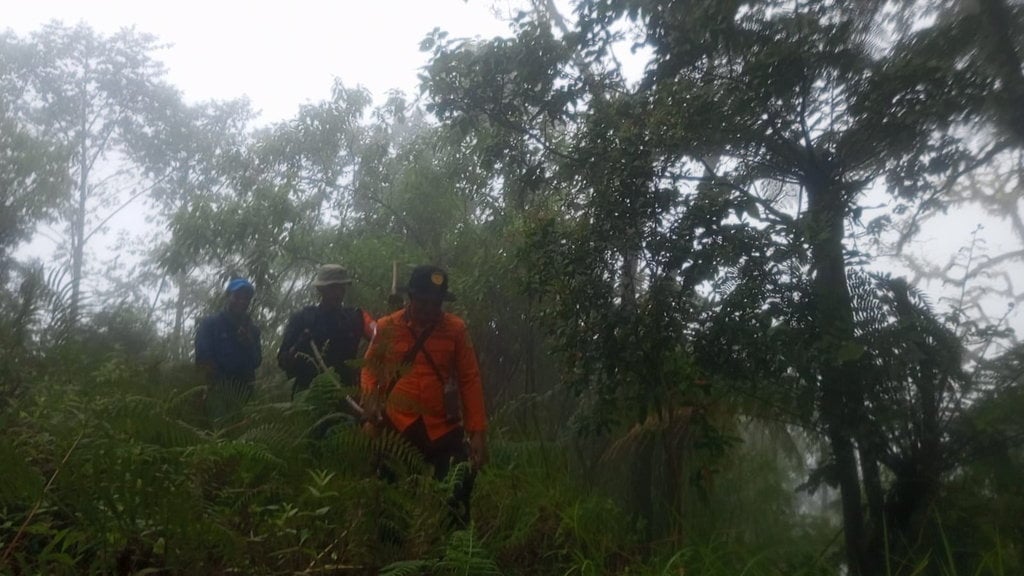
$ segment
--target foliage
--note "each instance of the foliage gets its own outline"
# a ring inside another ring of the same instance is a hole
[[[37,186],[45,193],[48,180],[55,178],[48,170],[59,170],[60,191],[49,208],[67,229],[58,246],[63,252],[71,293],[70,321],[75,326],[82,315],[87,243],[124,207],[149,189],[137,179],[137,166],[130,161],[129,142],[133,133],[146,132],[155,112],[177,104],[177,92],[162,82],[163,66],[151,56],[156,47],[155,38],[128,29],[106,37],[83,25],[68,27],[54,21],[27,39],[4,35],[2,62],[13,62],[17,90],[3,89],[2,110],[5,138],[9,129],[26,131],[40,149]],[[55,151],[62,162],[56,169],[47,165]],[[12,184],[16,187],[26,185],[15,180]],[[140,188],[129,195],[127,188]]]
[[[426,84],[441,120],[498,136],[509,151],[526,139],[532,163],[519,174],[540,174],[533,189],[548,192],[557,210],[537,209],[533,236],[519,257],[546,262],[528,280],[535,293],[548,299],[548,328],[570,371],[568,380],[590,412],[589,429],[691,409],[695,384],[702,381],[773,402],[759,406],[823,436],[829,449],[813,481],[826,477],[841,489],[846,560],[852,573],[874,574],[913,516],[923,514],[941,481],[966,455],[938,447],[961,416],[971,383],[962,377],[960,344],[923,311],[881,327],[858,318],[886,300],[880,294],[858,299],[855,270],[870,258],[848,248],[848,227],[860,221],[862,195],[874,186],[886,190],[902,208],[938,202],[948,186],[1012,144],[1005,138],[983,139],[969,127],[990,121],[989,97],[999,89],[983,62],[940,51],[934,29],[894,26],[895,21],[922,17],[919,3],[668,2],[576,2],[576,21],[569,27],[552,3],[538,2],[515,20],[515,38],[479,43],[434,37]],[[624,35],[655,54],[641,81],[631,85],[622,76],[613,52]],[[926,360],[906,367],[888,354],[875,330],[886,332],[891,350],[916,349]],[[893,459],[887,451],[909,427],[910,445],[935,447]],[[893,398],[911,399],[895,406],[914,411],[886,412]],[[514,184],[503,189],[508,198],[520,192]],[[900,496],[909,482],[913,499]],[[881,362],[882,379],[869,364]]]
[[[425,38],[424,103],[390,93],[382,103],[338,80],[327,100],[303,106],[292,120],[254,130],[245,100],[184,106],[153,58],[155,39],[128,30],[110,37],[53,23],[26,41],[4,34],[1,89],[3,218],[17,222],[0,237],[0,421],[7,432],[0,442],[0,559],[14,573],[184,573],[831,574],[1012,573],[1020,568],[1020,348],[1004,348],[1006,331],[935,314],[924,294],[901,279],[868,273],[881,238],[901,215],[909,236],[921,216],[964,199],[958,187],[994,172],[1009,189],[1017,179],[1019,73],[1013,62],[1020,13],[1013,2],[917,2],[580,0],[568,20],[553,2],[537,0],[513,20],[511,38],[465,41],[437,31]],[[479,478],[471,527],[449,531],[444,493],[460,476],[431,481],[412,450],[393,434],[372,442],[355,430],[340,387],[327,375],[290,403],[282,375],[268,362],[260,369],[257,399],[224,414],[245,399],[200,386],[186,362],[192,323],[217,306],[225,278],[241,274],[255,281],[254,320],[263,327],[269,359],[283,319],[309,299],[308,282],[318,264],[341,261],[355,276],[347,300],[379,316],[411,264],[428,261],[446,266],[481,360],[492,418],[493,467]],[[139,242],[140,265],[107,264],[111,279],[102,289],[82,290],[86,244],[125,203],[144,197],[166,231]],[[68,265],[47,268],[6,258],[36,224],[57,217],[69,224]],[[615,54],[628,42],[651,58],[642,78],[628,78]],[[882,216],[865,223],[869,195],[883,199]],[[1008,215],[1012,189],[992,196]],[[83,110],[95,123],[81,130]]]
[[[934,206],[907,215],[899,228],[894,249],[920,279],[926,282],[938,280],[952,292],[945,298],[965,330],[974,325],[1000,325],[1024,299],[1015,281],[1015,268],[1024,255],[1024,223],[1018,201],[1022,184],[1020,180],[1024,151],[1014,149],[996,155],[989,164],[966,176],[948,191],[947,208],[940,213]],[[912,247],[913,239],[939,227],[952,216],[949,207],[961,208],[970,213],[978,211],[992,221],[978,225],[970,234],[970,244],[950,256],[946,262],[932,262]],[[1001,236],[1012,238],[1008,246],[993,239]]]
[[[315,395],[297,405],[257,403],[226,419],[214,420],[203,414],[205,387],[195,387],[192,371],[170,371],[129,364],[113,356],[73,383],[52,374],[3,414],[6,433],[1,449],[5,472],[2,492],[4,545],[0,552],[9,568],[46,573],[133,573],[149,567],[179,573],[219,573],[231,569],[254,573],[278,573],[348,564],[379,567],[406,554],[419,557],[443,542],[444,488],[420,473],[408,445],[395,441],[373,444],[352,425],[334,426],[325,436],[319,431]],[[382,457],[399,476],[391,483],[376,479],[371,464]],[[395,534],[380,541],[380,520],[392,517]]]
[[[0,199],[0,272],[0,282],[7,282],[10,270],[10,253],[13,248],[31,236],[33,224],[52,217],[56,198],[63,192],[64,178],[61,172],[63,158],[55,148],[37,140],[6,113],[7,103],[0,101],[0,189],[3,195]],[[4,77],[9,77],[10,72],[0,71]]]
[[[334,379],[321,377],[295,404],[276,404],[258,398],[236,414],[214,420],[204,410],[205,387],[196,386],[192,370],[136,365],[116,356],[90,362],[60,357],[61,366],[75,366],[74,372],[50,371],[0,417],[7,433],[0,443],[0,456],[5,472],[0,483],[0,556],[11,571],[35,573],[134,573],[147,569],[172,573],[222,573],[234,570],[263,574],[345,571],[373,573],[565,574],[648,573],[645,547],[633,522],[605,495],[581,485],[563,445],[495,439],[493,467],[478,479],[472,525],[466,530],[445,530],[447,483],[436,483],[417,462],[412,449],[392,435],[375,444],[332,411]],[[385,463],[396,479],[387,482],[375,476],[376,462]],[[734,482],[753,471],[742,465]],[[731,498],[732,489],[723,487],[722,498]],[[736,466],[748,460],[747,454],[733,461]]]

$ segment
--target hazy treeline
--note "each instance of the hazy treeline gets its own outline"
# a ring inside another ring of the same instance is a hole
[[[388,569],[390,573],[655,574],[838,574],[1011,574],[1023,569],[1023,351],[1001,317],[975,305],[994,291],[1011,304],[1021,297],[1004,274],[1024,256],[1021,194],[1024,163],[1024,6],[1012,0],[832,2],[576,1],[570,14],[537,0],[512,19],[509,38],[455,40],[436,30],[420,44],[430,56],[418,100],[392,93],[382,100],[337,81],[328,100],[304,106],[288,121],[261,127],[246,100],[188,104],[164,76],[156,39],[131,30],[108,35],[54,23],[26,36],[0,35],[0,330],[0,467],[13,472],[0,482],[0,557],[15,573],[144,570],[271,573]],[[323,381],[292,407],[282,373],[269,361],[259,370],[257,399],[237,421],[205,422],[192,408],[202,384],[188,368],[195,321],[216,307],[226,278],[244,275],[258,287],[253,307],[271,359],[287,314],[312,298],[308,284],[317,265],[342,261],[356,278],[347,300],[380,315],[392,286],[392,267],[428,262],[447,267],[481,362],[495,440],[495,464],[477,490],[473,529],[449,535],[436,528],[437,495],[398,445],[384,451],[408,468],[408,481],[383,485],[363,465],[374,449],[350,429],[316,442],[303,432],[329,413],[339,391]],[[908,280],[877,273],[879,258],[897,256],[931,216],[977,204],[1009,223],[1020,245],[996,255],[973,243],[943,269],[912,261],[917,272],[953,282],[963,297],[937,306]],[[106,230],[126,213],[145,213],[145,232],[110,243]],[[641,79],[625,78],[617,56],[634,46],[652,55]],[[53,260],[23,259],[17,249],[42,233],[58,246]],[[407,535],[403,545],[380,548],[380,525]],[[168,509],[161,489],[190,505]]]

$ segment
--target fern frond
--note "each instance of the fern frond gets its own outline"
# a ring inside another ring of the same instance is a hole
[[[481,547],[472,525],[469,529],[456,531],[450,536],[443,558],[437,565],[435,570],[444,574],[458,574],[488,576],[499,576],[503,573],[486,550]]]
[[[341,428],[316,444],[319,459],[322,466],[344,473],[349,476],[364,477],[373,473],[376,464],[375,451],[375,441],[360,430],[352,428]]]
[[[354,417],[350,414],[342,412],[332,412],[322,417],[305,430],[304,436],[316,439],[326,438],[332,429],[343,428],[353,428],[357,423]]]
[[[137,395],[129,395],[102,400],[91,408],[115,435],[122,435],[146,443],[164,447],[177,448],[190,446],[201,442],[204,437],[203,432],[187,423],[177,419],[167,417],[164,407],[156,399]]]
[[[246,461],[256,462],[269,465],[276,468],[284,467],[284,462],[263,445],[254,443],[229,440],[204,443],[190,449],[185,454],[196,460],[211,460],[215,461],[236,458]]]
[[[266,447],[272,452],[278,454],[287,454],[299,445],[303,438],[295,427],[285,423],[269,423],[252,427],[238,436],[237,441],[241,442],[259,444]]]
[[[181,411],[191,411],[194,405],[206,389],[206,385],[200,385],[174,392],[163,402],[162,410],[168,413],[178,413]]]
[[[377,439],[374,447],[376,452],[375,456],[380,459],[382,463],[396,473],[407,474],[416,474],[425,472],[426,465],[419,451],[397,432],[385,428]]]
[[[436,560],[432,561],[426,560],[405,560],[392,563],[381,569],[380,576],[416,576],[433,573],[433,567],[437,564]]]

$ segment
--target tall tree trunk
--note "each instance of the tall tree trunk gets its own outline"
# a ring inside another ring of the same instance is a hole
[[[186,360],[189,355],[189,341],[184,332],[184,321],[187,296],[188,271],[183,268],[174,273],[174,282],[177,292],[175,304],[175,313],[172,339],[172,354],[179,360]],[[177,170],[177,192],[179,196],[179,201],[176,207],[179,211],[185,209],[191,204],[193,188],[190,179],[193,162],[193,154],[189,151]]]
[[[637,290],[637,278],[639,270],[639,250],[638,243],[634,243],[632,239],[635,234],[633,230],[629,230],[627,235],[629,239],[628,244],[621,252],[622,261],[620,269],[619,290],[620,301],[623,311],[631,315],[636,314]]]
[[[837,184],[829,175],[819,170],[806,175],[809,226],[808,234],[811,250],[816,323],[821,341],[821,395],[822,417],[835,462],[841,496],[846,553],[851,573],[858,576],[872,575],[874,564],[867,550],[864,515],[862,508],[861,485],[855,444],[858,412],[863,401],[858,372],[849,352],[854,338],[853,308],[846,275],[843,240],[844,232],[845,201]]]

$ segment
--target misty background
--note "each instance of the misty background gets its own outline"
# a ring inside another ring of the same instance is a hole
[[[517,574],[1014,575],[1023,571],[1024,349],[1019,341],[1024,293],[1024,5],[1018,0],[757,0],[533,0],[518,2],[436,0],[272,5],[235,2],[0,2],[0,371],[0,569],[20,573]],[[445,526],[442,490],[400,444],[368,440],[340,400],[357,393],[326,373],[296,399],[273,359],[286,318],[316,297],[309,284],[319,264],[342,262],[355,278],[346,301],[379,316],[389,313],[388,295],[416,263],[445,266],[481,365],[494,459],[475,492],[473,523],[461,530]],[[239,275],[258,287],[250,312],[265,338],[253,399],[221,419],[202,411],[209,385],[191,364],[195,325],[223,305],[224,282]],[[397,471],[394,483],[377,474],[380,457]]]

